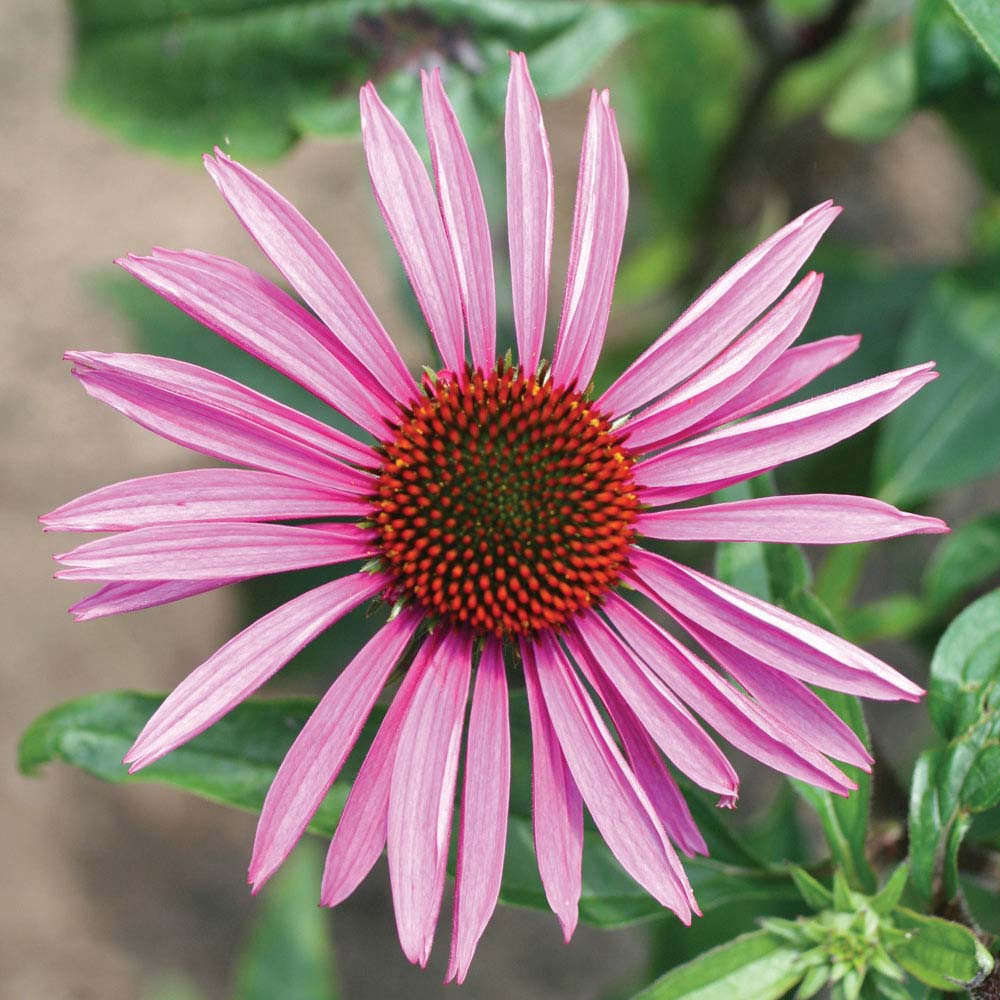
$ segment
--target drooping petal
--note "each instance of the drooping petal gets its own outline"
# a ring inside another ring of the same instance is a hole
[[[678,438],[708,414],[712,414],[769,368],[800,334],[810,315],[820,292],[822,276],[811,272],[756,324],[719,354],[711,363],[677,389],[667,394],[624,425],[629,447],[640,451],[651,450]]]
[[[80,622],[153,607],[174,602],[238,582],[239,577],[192,581],[142,581],[114,582],[106,584],[94,593],[72,605],[69,609],[75,620]]]
[[[491,637],[486,644],[478,667],[469,724],[455,886],[454,928],[451,954],[446,980],[464,981],[478,942],[495,908],[499,896],[506,842],[510,781],[510,735],[507,685],[501,643]]]
[[[372,553],[373,532],[346,523],[307,527],[239,522],[194,523],[141,528],[88,542],[67,553],[55,555],[55,559],[67,567],[56,574],[60,579],[133,581],[186,580],[208,580],[226,578],[244,578],[366,558]]]
[[[464,333],[460,291],[451,250],[430,180],[420,156],[406,132],[380,99],[373,84],[369,82],[360,90],[362,140],[375,197],[445,366],[453,372],[462,372],[465,360]]]
[[[317,705],[285,756],[265,799],[258,822],[248,879],[255,893],[285,860],[301,836],[335,780],[386,682],[421,622],[420,612],[408,609],[382,627],[343,670]]]
[[[553,376],[559,384],[575,383],[581,391],[588,386],[603,344],[624,232],[628,201],[627,175],[617,130],[609,104],[609,95],[606,89],[600,95],[593,91],[582,150],[563,311],[553,359]]]
[[[505,122],[507,213],[514,314],[520,369],[528,375],[536,371],[541,355],[547,309],[554,213],[553,178],[549,147],[538,99],[529,74],[525,55],[511,52],[511,69],[508,86]]]
[[[378,438],[385,435],[386,423],[395,419],[399,412],[390,394],[323,324],[271,282],[235,261],[196,251],[170,251],[157,248],[150,257],[131,255],[116,262],[124,269],[205,326],[293,380]]]
[[[829,632],[754,597],[658,555],[634,547],[631,554],[632,566],[639,589],[670,614],[679,614],[777,669],[801,680],[835,690],[880,700],[920,700],[922,689],[884,662]]]
[[[454,632],[444,637],[436,656],[419,681],[401,729],[391,783],[388,820],[387,851],[397,929],[403,951],[412,962],[425,966],[429,957],[443,893],[450,836],[455,787],[471,667],[472,638],[468,633]]]
[[[243,701],[318,635],[354,608],[374,596],[387,585],[387,578],[377,574],[357,574],[327,583],[288,602],[253,623],[223,646],[175,688],[150,719],[125,757],[131,772],[141,769],[197,735]]]
[[[616,381],[597,403],[603,411],[622,415],[638,408],[700,369],[777,298],[808,257],[820,238],[841,210],[827,201],[798,217],[753,250],[715,282]]]
[[[540,633],[535,640],[537,678],[556,734],[572,775],[603,838],[624,869],[657,900],[672,911],[687,925],[690,921],[694,898],[682,867],[657,818],[651,803],[625,762],[586,692],[555,640],[547,633]]]
[[[726,740],[750,756],[781,772],[841,795],[857,786],[808,742],[801,739],[783,725],[780,718],[772,715],[734,688],[675,639],[618,596],[610,594],[607,611],[609,617],[646,666],[674,688],[682,699]]]
[[[304,479],[337,490],[361,494],[371,493],[371,476],[343,463],[358,461],[373,467],[379,463],[371,449],[298,412],[219,375],[186,363],[140,355],[113,355],[71,352],[66,357],[75,363],[73,371],[90,394],[160,436],[211,457]]]
[[[393,342],[380,323],[366,299],[332,249],[291,204],[251,171],[216,148],[215,158],[205,155],[205,165],[227,202],[262,250],[348,351],[374,375],[392,398],[405,405],[417,395],[417,388]]]
[[[810,544],[844,544],[918,533],[941,533],[949,530],[944,522],[936,518],[907,513],[872,498],[832,494],[766,497],[705,506],[640,513],[636,523],[637,532],[648,537],[676,540],[747,541]]]
[[[338,494],[303,481],[276,474],[239,469],[195,469],[128,480],[96,490],[67,503],[39,518],[46,530],[87,532],[96,531],[119,531],[150,526],[184,522],[285,520],[343,516],[362,517],[371,510],[371,503],[356,496]]]
[[[328,851],[321,890],[321,904],[334,907],[348,897],[371,870],[386,845],[390,788],[400,733],[418,683],[435,656],[441,639],[440,632],[424,640],[392,700],[350,791]]]
[[[651,736],[676,767],[699,785],[727,800],[735,800],[738,793],[738,776],[723,753],[681,703],[670,688],[644,670],[594,611],[577,616],[575,632],[564,637],[567,647],[578,663],[590,658],[593,672],[602,674],[631,707]]]
[[[565,940],[569,941],[576,927],[582,884],[583,817],[580,792],[570,772],[552,724],[539,682],[533,645],[522,641],[520,646],[529,706],[532,741],[532,808],[535,852],[540,875],[548,903],[560,922]]]
[[[691,488],[722,479],[748,478],[769,470],[780,464],[821,450],[860,431],[900,405],[936,376],[930,363],[880,376],[713,432],[638,463],[636,468],[636,482],[650,488],[647,503],[660,503],[692,496]]]
[[[451,248],[469,335],[473,366],[488,371],[495,365],[496,309],[492,250],[485,204],[473,161],[457,119],[442,85],[440,70],[436,67],[430,74],[422,73],[424,115],[442,218]]]

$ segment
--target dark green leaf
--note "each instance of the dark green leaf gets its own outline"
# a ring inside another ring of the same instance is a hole
[[[943,990],[954,991],[962,984],[970,983],[993,968],[993,959],[970,930],[958,924],[935,917],[923,915],[900,907],[894,914],[895,923],[898,928],[911,933],[911,938],[893,949],[892,955],[910,974],[931,987]]]
[[[335,1000],[339,997],[328,922],[328,913],[317,906],[318,888],[322,878],[322,855],[313,844],[304,844],[298,848],[264,892],[262,912],[238,962],[233,1000]]]
[[[1000,514],[991,513],[960,525],[937,546],[928,564],[923,581],[923,588],[927,599],[934,608],[947,609],[969,591],[978,587],[1000,572]]]
[[[971,36],[1000,70],[1000,13],[992,0],[948,0],[951,6]]]
[[[780,939],[764,931],[757,931],[737,938],[705,953],[694,960],[672,970],[636,995],[633,1000],[730,1000],[737,996],[742,1000],[778,1000],[803,977],[797,966],[798,952]]]
[[[812,909],[818,912],[831,908],[833,904],[833,895],[830,890],[803,869],[794,866],[790,871],[794,882],[801,896]]]

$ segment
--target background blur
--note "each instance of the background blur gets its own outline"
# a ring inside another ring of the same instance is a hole
[[[17,737],[36,716],[59,702],[99,690],[167,690],[236,630],[242,613],[238,595],[227,591],[121,618],[75,625],[64,610],[88,588],[53,581],[50,556],[70,543],[37,530],[36,515],[106,482],[187,467],[197,459],[85,397],[60,358],[66,349],[129,350],[140,344],[146,306],[109,289],[115,256],[156,244],[212,250],[265,269],[266,264],[202,172],[196,152],[230,133],[209,127],[164,155],[178,102],[164,96],[163,135],[78,92],[92,117],[78,115],[64,100],[73,61],[72,21],[67,5],[5,0],[0,6],[0,287],[3,357],[0,373],[3,687],[1,856],[6,860],[0,934],[0,996],[5,1000],[116,1000],[229,996],[233,961],[260,907],[244,887],[255,818],[157,786],[111,787],[58,764],[30,781],[13,769]],[[938,270],[989,249],[992,201],[975,151],[914,97],[893,103],[871,82],[830,110],[830,99],[859,68],[875,76],[900,70],[873,59],[907,37],[907,11],[899,4],[872,14],[850,4],[852,17],[873,17],[881,31],[813,80],[792,74],[755,96],[761,72],[785,73],[746,40],[758,23],[721,8],[681,15],[669,29],[640,27],[580,68],[588,83],[610,86],[622,120],[633,190],[630,226],[608,341],[619,360],[662,330],[692,293],[748,244],[816,201],[834,197],[846,209],[817,267],[829,272],[815,334],[866,333],[858,368],[837,375],[836,383],[891,366],[917,303]],[[278,158],[301,125],[278,137],[233,129],[232,152],[246,155],[331,241],[412,363],[422,362],[424,345],[376,211],[358,141],[328,135],[351,127],[329,124]],[[605,997],[645,977],[642,928],[605,933],[582,927],[566,949],[551,915],[501,908],[481,944],[464,995],[479,998]],[[398,946],[383,866],[330,920],[344,998],[443,996],[446,922],[428,974],[408,966]],[[544,87],[541,96],[568,89],[545,107],[556,172],[557,218],[552,300],[559,301],[587,93],[583,86]],[[411,73],[442,48],[476,66],[477,55],[421,23],[359,25],[364,46],[384,52],[392,73]],[[989,464],[913,500],[959,523],[998,504],[998,481]],[[930,546],[887,543],[863,586],[878,594],[916,587]],[[898,705],[878,714],[877,734],[893,760],[904,761],[923,724],[919,712]],[[845,453],[839,464],[808,465],[802,480],[817,489],[850,491],[857,479],[858,453]],[[501,164],[498,122],[480,110],[478,143]],[[880,647],[917,673],[927,664],[916,645]],[[124,95],[147,88],[155,124],[157,94],[123,67],[116,84]],[[987,423],[962,432],[987,453],[1000,425]],[[908,638],[906,626],[878,621],[868,642]],[[795,16],[820,19],[831,5],[816,1]],[[311,668],[300,672],[299,687],[315,690],[320,680]],[[353,101],[359,79],[336,84]],[[850,118],[859,101],[868,110],[860,126]]]

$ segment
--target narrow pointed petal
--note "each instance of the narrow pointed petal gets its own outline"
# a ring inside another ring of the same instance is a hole
[[[725,799],[737,799],[739,781],[736,773],[723,753],[667,685],[646,671],[597,614],[592,611],[577,617],[575,635],[566,635],[565,640],[568,648],[578,663],[589,659],[593,672],[602,674],[633,709],[650,735],[675,766],[697,784]]]
[[[369,82],[361,89],[361,119],[362,139],[375,197],[445,366],[453,372],[462,372],[465,361],[464,334],[460,292],[451,250],[430,180],[420,156],[406,132],[379,98],[373,84]]]
[[[415,691],[428,665],[433,661],[439,642],[439,638],[432,636],[424,640],[392,700],[350,791],[327,854],[321,892],[321,904],[333,907],[351,895],[375,864],[386,845],[388,822],[388,808],[392,775],[400,733]]]
[[[682,699],[725,739],[739,749],[776,770],[838,794],[843,795],[857,786],[808,742],[802,740],[758,704],[738,691],[675,639],[618,596],[610,595],[615,599],[608,604],[608,615],[625,639],[640,656],[640,662],[674,688]]]
[[[442,85],[440,70],[436,67],[430,74],[422,73],[424,115],[442,218],[451,248],[470,340],[472,365],[486,371],[492,369],[496,360],[496,308],[492,250],[485,204],[473,161],[457,119]]]
[[[446,981],[464,982],[478,942],[496,906],[500,890],[506,842],[510,781],[510,734],[507,684],[501,643],[492,638],[487,641],[478,667],[469,724],[461,821],[455,883],[455,901],[452,949]]]
[[[781,672],[687,620],[685,626],[694,639],[769,712],[781,720],[783,726],[823,753],[838,760],[869,770],[873,759],[857,735],[839,716],[802,682]]]
[[[906,513],[875,499],[843,495],[816,494],[797,496],[776,496],[697,507],[640,513],[636,523],[637,531],[643,536],[673,540],[746,541],[810,544],[846,544],[920,533],[943,533],[949,530],[944,522],[936,518]]]
[[[249,577],[350,561],[372,555],[374,534],[348,523],[306,527],[238,522],[194,523],[141,528],[89,542],[54,558],[66,567],[55,575],[62,579],[131,581],[200,580]]]
[[[116,261],[126,271],[214,332],[288,377],[377,437],[385,435],[386,424],[396,418],[398,410],[390,394],[323,324],[280,289],[250,269],[228,259],[196,251],[171,251],[156,249],[151,257],[130,256]]]
[[[536,639],[537,672],[539,683],[556,733],[569,767],[592,817],[606,843],[625,870],[657,900],[672,911],[687,925],[690,921],[694,898],[680,863],[661,826],[650,802],[625,762],[578,678],[555,641],[545,632]]]
[[[214,157],[205,156],[205,165],[227,202],[262,250],[348,351],[370,371],[393,399],[405,404],[417,396],[417,388],[397,349],[377,318],[368,302],[332,249],[294,207],[256,175],[217,149]]]
[[[529,706],[532,738],[532,811],[536,860],[548,904],[560,922],[565,940],[569,941],[576,927],[582,883],[583,820],[581,795],[570,772],[551,721],[538,678],[534,649],[531,644],[521,642],[521,653]]]
[[[420,624],[421,614],[413,610],[406,610],[382,627],[343,670],[317,705],[285,756],[265,799],[257,827],[248,877],[255,893],[282,864],[300,838],[332,785],[355,743],[382,689]]]
[[[674,492],[690,496],[690,487],[723,479],[748,478],[769,470],[781,464],[821,450],[858,432],[898,407],[937,375],[928,364],[880,376],[716,431],[641,462],[636,467],[636,482],[650,488],[650,503],[680,498]]]
[[[78,623],[118,614],[141,610],[174,602],[238,582],[238,578],[220,579],[192,581],[158,581],[114,582],[106,584],[94,593],[72,605],[68,610]]]
[[[804,263],[823,234],[841,211],[828,202],[812,209],[790,223],[752,251],[713,284],[623,373],[597,403],[603,411],[624,414],[636,409],[692,374],[709,361],[778,297]]]
[[[684,435],[704,417],[715,412],[731,398],[752,383],[773,364],[801,333],[817,300],[822,283],[822,275],[810,273],[756,324],[719,354],[711,363],[677,389],[669,393],[624,425],[630,449],[651,450]]]
[[[337,494],[300,480],[270,473],[238,469],[196,469],[133,479],[96,490],[65,504],[39,519],[48,531],[120,531],[156,525],[188,522],[285,520],[345,516],[362,517],[371,510],[371,503],[356,496]]]
[[[422,676],[402,725],[390,789],[387,844],[390,878],[398,933],[402,948],[410,961],[425,966],[430,953],[444,889],[457,770],[471,668],[472,639],[468,634],[452,633],[444,638],[434,660]]]
[[[372,477],[343,463],[358,462],[373,467],[379,463],[371,449],[332,428],[226,378],[194,365],[142,355],[115,355],[71,352],[66,357],[74,363],[74,372],[90,396],[103,401],[161,437],[214,458],[305,479],[336,490],[367,495],[371,490]]]
[[[831,689],[880,700],[920,700],[923,690],[887,664],[837,636],[776,607],[663,557],[635,547],[631,554],[633,570],[641,591],[670,614],[678,614],[779,670],[803,681]]]
[[[609,104],[608,91],[598,95],[595,90],[592,95],[582,150],[563,311],[553,359],[553,375],[560,384],[575,383],[579,389],[585,389],[589,384],[603,345],[624,233],[628,201],[627,175],[617,130]]]
[[[131,772],[141,769],[200,733],[248,697],[318,635],[354,608],[374,596],[387,585],[387,578],[371,574],[358,574],[330,582],[290,601],[253,623],[223,646],[181,682],[154,713],[125,757]]]
[[[512,53],[506,105],[505,129],[508,232],[515,326],[521,371],[535,373],[541,356],[547,309],[554,213],[553,176],[548,142],[537,95],[531,81],[525,57],[522,53]]]

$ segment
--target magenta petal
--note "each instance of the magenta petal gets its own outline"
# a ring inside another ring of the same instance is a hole
[[[632,773],[605,727],[597,711],[555,640],[547,633],[540,633],[535,642],[538,679],[553,726],[569,767],[591,814],[606,843],[625,870],[657,900],[675,913],[682,922],[689,924],[694,898],[682,867],[657,818],[651,803]]]
[[[559,384],[575,384],[582,390],[588,386],[603,344],[624,232],[628,201],[627,175],[617,130],[609,104],[609,96],[606,90],[602,94],[592,93],[582,151],[563,311],[552,366],[553,376]]]
[[[565,939],[569,941],[576,927],[582,883],[583,820],[581,795],[570,772],[552,724],[539,682],[533,645],[522,641],[520,647],[529,706],[532,738],[532,793],[535,852],[540,875],[548,903],[560,922]]]
[[[554,216],[552,167],[547,139],[538,98],[530,78],[525,57],[520,53],[511,53],[511,65],[506,104],[505,133],[506,155],[507,213],[514,315],[520,367],[524,373],[535,373],[540,359],[546,319]]]
[[[397,929],[403,951],[411,961],[425,966],[430,953],[444,888],[457,770],[471,667],[472,639],[467,633],[452,633],[444,638],[433,661],[421,677],[402,725],[392,777],[389,804],[387,850]]]
[[[258,824],[248,878],[255,892],[281,865],[298,841],[335,780],[386,682],[421,622],[420,612],[405,609],[400,615],[382,627],[343,670],[317,705],[285,756],[265,799]]]
[[[433,661],[439,642],[438,638],[431,636],[423,642],[392,700],[350,791],[328,851],[322,884],[321,901],[323,905],[336,906],[350,895],[374,866],[386,844],[391,780],[402,724],[407,715],[414,692],[429,663]]]
[[[692,374],[713,358],[730,341],[776,299],[803,264],[820,238],[841,210],[828,202],[812,209],[790,223],[752,251],[712,285],[625,372],[597,402],[602,411],[623,414],[636,409]]]
[[[306,482],[277,474],[239,469],[196,469],[133,479],[99,489],[67,503],[40,518],[46,530],[87,532],[94,531],[118,531],[164,524],[189,522],[286,520],[343,516],[360,517],[371,511],[371,502],[355,496],[337,494]]]
[[[115,582],[106,584],[97,591],[71,606],[69,611],[77,622],[86,621],[117,614],[141,610],[177,601],[222,587],[237,582],[237,578],[191,581],[158,581]]]
[[[410,402],[417,394],[416,386],[396,348],[367,301],[332,249],[292,205],[252,172],[216,148],[215,158],[205,156],[205,166],[230,206],[264,252],[350,353],[372,372],[391,397],[402,403]]]
[[[881,700],[920,700],[923,690],[887,664],[837,636],[776,607],[686,567],[636,547],[631,554],[632,566],[641,591],[671,614],[679,614],[777,669],[801,680],[835,690]]]
[[[360,559],[371,555],[373,533],[348,523],[306,527],[238,522],[171,524],[137,529],[86,543],[69,552],[54,557],[66,567],[55,575],[63,579],[132,581],[173,579],[180,580],[210,580],[218,578],[244,578]]]
[[[175,688],[150,719],[125,757],[131,771],[139,770],[192,738],[244,700],[319,634],[354,608],[383,589],[388,581],[381,575],[359,574],[327,583],[290,601],[250,625],[222,647]]]
[[[500,890],[507,833],[510,778],[510,735],[507,684],[501,643],[490,637],[484,648],[477,672],[469,725],[455,887],[454,929],[451,954],[446,981],[464,981],[478,942],[496,906]]]
[[[464,333],[460,292],[451,250],[430,180],[419,154],[403,128],[379,98],[373,84],[369,82],[361,89],[361,117],[362,139],[375,197],[445,366],[456,373],[463,370],[465,360]]]
[[[485,204],[472,158],[456,117],[442,85],[440,70],[436,68],[430,74],[422,73],[424,115],[442,217],[452,252],[470,339],[473,366],[488,372],[495,365],[496,316],[495,289],[491,243]]]
[[[639,534],[649,537],[676,540],[747,541],[811,544],[839,544],[866,541],[918,533],[941,533],[949,530],[944,522],[936,518],[906,513],[875,499],[843,495],[816,494],[797,496],[776,496],[697,507],[640,513],[636,525]]]

